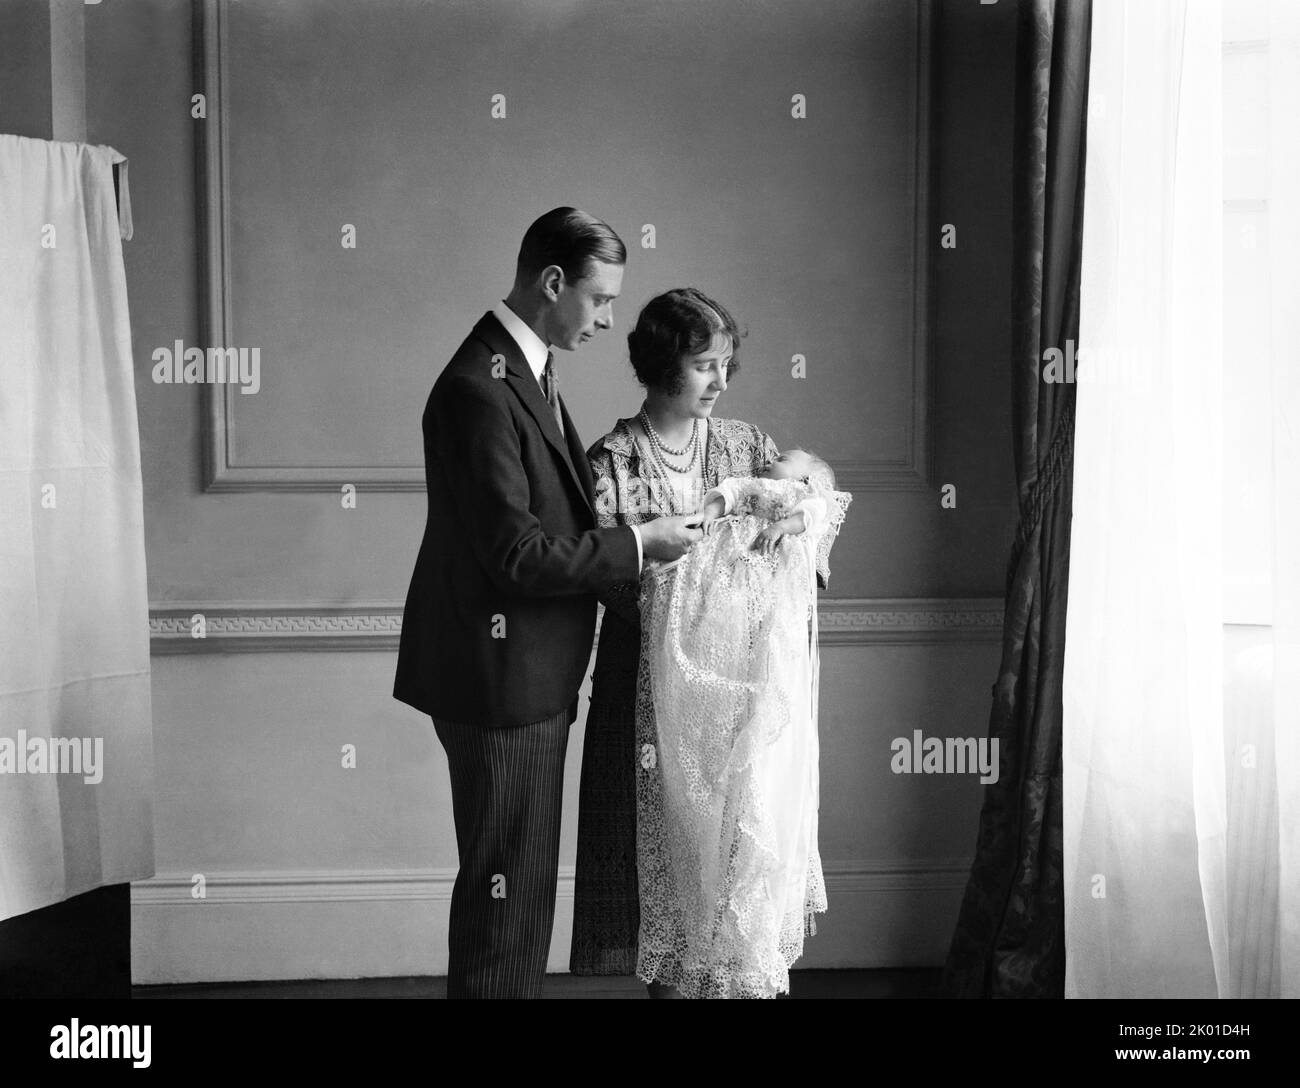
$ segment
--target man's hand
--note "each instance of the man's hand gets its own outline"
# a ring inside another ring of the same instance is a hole
[[[697,514],[661,517],[642,524],[638,527],[641,534],[644,555],[649,558],[670,562],[683,556],[690,546],[703,538],[701,526],[702,516]]]

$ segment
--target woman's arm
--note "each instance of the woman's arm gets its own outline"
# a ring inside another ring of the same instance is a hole
[[[607,528],[630,525],[628,517],[630,496],[620,489],[611,454],[602,448],[588,456],[597,498],[596,507],[598,527]],[[640,624],[639,601],[640,581],[626,581],[609,586],[598,592],[597,598],[606,609],[638,629]]]
[[[820,588],[827,589],[829,578],[829,553],[843,523],[848,507],[853,500],[850,492],[831,491],[824,496],[824,511],[822,522],[818,527],[818,538],[816,542],[816,558],[817,580]]]
[[[796,504],[791,512],[791,518],[801,515],[799,528],[786,531],[797,533],[803,532],[816,533],[825,525],[827,514],[826,500],[815,494],[802,500]]]
[[[699,512],[703,516],[702,527],[708,532],[712,522],[729,513],[735,508],[737,500],[735,479],[729,477],[720,481],[717,487],[709,490],[704,496]]]

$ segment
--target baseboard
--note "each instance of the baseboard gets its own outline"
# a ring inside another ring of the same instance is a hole
[[[193,875],[172,872],[132,885],[132,980],[136,985],[263,980],[387,977],[446,974],[447,914],[456,871],[448,869],[400,870],[204,873],[205,898],[195,898]],[[868,861],[825,865],[829,912],[818,917],[818,935],[808,940],[801,968],[935,967],[944,961],[970,865],[958,858],[916,862]],[[574,869],[567,867],[560,872],[555,930],[547,970],[567,972],[573,903]]]

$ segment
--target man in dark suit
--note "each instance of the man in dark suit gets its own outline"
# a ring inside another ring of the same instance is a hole
[[[448,757],[460,865],[450,908],[448,997],[534,997],[540,994],[554,918],[565,749],[593,639],[598,591],[639,577],[643,557],[674,560],[702,536],[698,516],[661,518],[638,527],[596,528],[593,484],[583,444],[559,395],[551,347],[572,350],[612,324],[612,304],[620,289],[627,250],[612,228],[575,208],[556,208],[533,223],[523,238],[511,294],[480,320],[435,382],[423,416],[428,518],[405,606],[394,696],[430,715]]]

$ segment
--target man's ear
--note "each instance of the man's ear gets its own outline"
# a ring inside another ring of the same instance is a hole
[[[555,301],[560,291],[565,284],[565,276],[563,270],[557,265],[550,265],[543,270],[540,277],[540,284],[543,295],[550,301]]]

